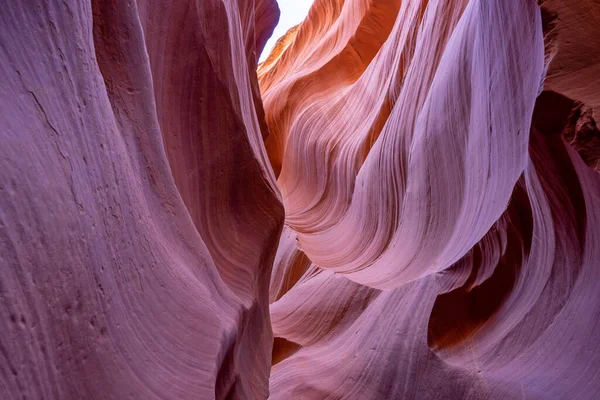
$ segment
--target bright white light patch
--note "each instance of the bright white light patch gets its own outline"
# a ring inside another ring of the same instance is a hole
[[[267,42],[263,51],[258,62],[264,61],[270,53],[278,39],[282,36],[292,27],[300,23],[305,19],[314,0],[277,0],[280,10],[280,17],[279,22],[274,31],[272,36]]]

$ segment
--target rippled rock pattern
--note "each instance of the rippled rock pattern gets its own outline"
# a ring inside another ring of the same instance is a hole
[[[274,0],[26,0],[6,2],[0,12],[0,399],[596,399],[600,397],[600,135],[596,122],[600,107],[600,5],[594,0],[363,0],[316,0],[306,20],[282,37],[257,71],[257,59],[280,16]]]

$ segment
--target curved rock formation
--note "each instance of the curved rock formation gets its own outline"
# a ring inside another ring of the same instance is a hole
[[[589,1],[562,15],[570,2],[548,1],[541,8],[532,1],[447,1],[390,2],[360,1],[316,1],[306,22],[289,32],[258,71],[270,134],[265,143],[282,193],[288,227],[297,233],[298,250],[315,265],[307,270],[288,255],[288,277],[304,273],[282,297],[271,297],[271,315],[277,350],[297,344],[273,366],[270,384],[272,398],[536,398],[594,398],[600,391],[600,352],[595,349],[598,321],[600,240],[597,236],[600,178],[588,165],[598,171],[599,138],[593,111],[599,98],[589,77],[598,68],[599,36],[583,41],[583,34],[597,31],[598,6],[588,20],[583,12]],[[291,254],[283,240],[279,251]],[[365,31],[372,37],[363,45]]]
[[[600,105],[600,7],[592,0],[417,0],[316,0],[306,20],[283,36],[263,64],[256,62],[280,15],[275,0],[101,0],[64,2],[32,0],[6,4],[0,16],[0,398],[103,399],[596,399],[600,391],[600,133],[596,122]]]
[[[272,2],[256,2],[262,13],[254,13],[254,2],[188,1],[110,1],[83,2],[14,2],[0,10],[2,93],[0,168],[1,215],[0,219],[1,345],[0,398],[68,399],[267,398],[272,339],[268,310],[269,277],[283,221],[283,210],[262,142],[263,130],[256,110],[260,100],[256,78],[256,43],[273,27]],[[268,21],[253,18],[266,15]]]

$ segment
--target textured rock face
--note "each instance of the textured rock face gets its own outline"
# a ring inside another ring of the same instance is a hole
[[[287,229],[297,237],[297,247],[283,235],[271,280],[271,316],[275,342],[270,384],[272,398],[455,398],[534,399],[596,398],[600,390],[600,353],[597,348],[600,294],[599,190],[598,159],[600,138],[593,116],[600,98],[590,75],[598,76],[600,51],[597,19],[600,9],[591,2],[548,1],[540,8],[534,1],[322,1],[316,1],[306,22],[290,31],[258,71],[270,133],[265,142],[285,204]]]
[[[465,399],[596,399],[600,390],[600,149],[600,135],[595,120],[599,110],[600,8],[594,1],[472,0],[316,0],[306,21],[286,34],[256,72],[256,59],[277,22],[279,10],[273,0],[143,0],[29,1],[11,2],[0,11],[0,398],[69,399],[267,399]]]
[[[279,196],[262,142],[263,133],[256,110],[260,100],[256,78],[256,40],[272,28],[272,21],[255,20],[254,2],[188,1],[117,1],[13,2],[0,11],[1,70],[0,157],[0,295],[1,312],[0,398],[64,399],[267,398],[272,339],[268,310],[269,276],[284,217]],[[274,3],[256,2],[264,16]]]

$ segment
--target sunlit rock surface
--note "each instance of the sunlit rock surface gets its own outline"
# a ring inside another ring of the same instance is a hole
[[[316,1],[306,22],[289,32],[258,71],[270,134],[265,141],[286,209],[286,229],[295,233],[298,245],[291,251],[288,237],[282,236],[271,286],[271,319],[276,342],[270,384],[271,398],[352,398],[593,399],[600,395],[600,352],[595,344],[600,338],[600,214],[599,135],[594,118],[598,102],[600,8],[590,2],[549,1],[540,7],[533,1]]]
[[[257,71],[257,60],[279,17],[274,0],[124,0],[7,2],[0,12],[0,399],[597,399],[600,395],[600,139],[597,123],[600,105],[600,7],[595,0],[416,0],[316,0],[306,21],[287,32]]]

